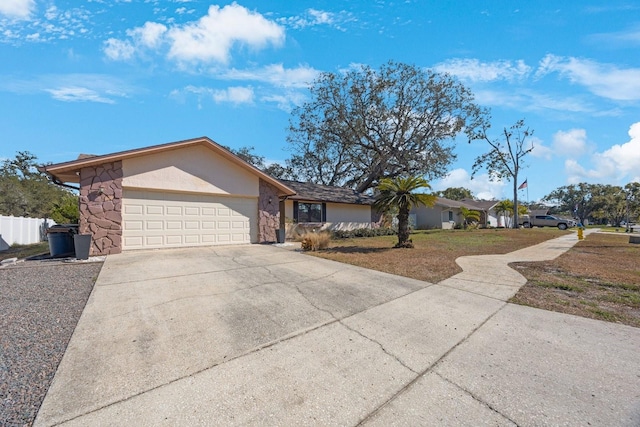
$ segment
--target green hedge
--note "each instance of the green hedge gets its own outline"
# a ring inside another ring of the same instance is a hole
[[[346,230],[336,230],[332,231],[332,239],[341,239],[363,237],[371,237],[391,235],[396,235],[397,233],[395,229],[389,228],[358,228],[360,229]]]

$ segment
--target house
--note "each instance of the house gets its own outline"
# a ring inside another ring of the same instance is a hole
[[[480,224],[487,226],[498,226],[497,214],[493,210],[498,201],[478,201],[467,199],[459,201],[438,197],[433,207],[423,206],[415,207],[411,210],[411,214],[415,215],[416,229],[432,229],[436,228],[445,229],[450,229],[463,225],[464,218],[460,211],[462,207],[472,210],[480,211],[481,215]]]
[[[288,205],[293,218],[293,203],[298,201],[298,219],[305,208],[312,210],[306,218],[349,223],[364,222],[366,210],[370,223],[370,206],[363,207],[356,197],[340,204],[332,197],[320,200],[311,193],[302,199],[294,199],[296,190],[249,164],[207,137],[192,139],[97,156],[82,155],[76,160],[40,167],[57,184],[72,183],[79,191],[80,218],[79,233],[92,235],[90,256],[112,254],[128,250],[175,247],[274,242],[284,219],[284,212]],[[316,218],[317,211],[316,202],[321,203],[321,216]]]
[[[504,214],[499,214],[494,210],[499,201],[495,200],[481,200],[465,199],[467,198],[460,200],[465,204],[476,207],[470,208],[480,212],[481,216],[480,223],[486,227],[505,227],[505,218]]]
[[[282,220],[285,227],[287,237],[291,237],[297,232],[299,233],[309,229],[320,230],[348,230],[360,228],[368,228],[372,227],[372,221],[376,221],[377,215],[372,209],[375,198],[358,192],[352,189],[286,180],[280,180],[281,183],[294,190],[297,194],[285,197],[282,210],[284,214]]]

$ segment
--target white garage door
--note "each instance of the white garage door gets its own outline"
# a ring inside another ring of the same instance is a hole
[[[257,241],[257,198],[247,198],[197,195],[178,193],[168,193],[124,189],[122,216],[123,222],[123,250],[172,247],[251,243]]]

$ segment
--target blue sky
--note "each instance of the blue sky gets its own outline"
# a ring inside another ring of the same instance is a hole
[[[275,162],[290,157],[285,139],[291,109],[308,99],[307,87],[319,71],[339,72],[364,63],[375,68],[390,60],[451,73],[472,89],[478,103],[491,109],[493,129],[496,133],[523,117],[534,131],[534,147],[520,181],[528,179],[530,200],[537,200],[559,186],[580,182],[623,185],[640,179],[640,4],[636,1],[542,1],[530,2],[472,1],[240,1],[236,2],[126,0],[0,0],[0,158],[13,158],[17,151],[29,150],[43,162],[60,162],[75,159],[79,153],[101,154],[203,136],[232,147],[254,146],[256,152]],[[485,174],[469,180],[474,158],[486,150],[486,144],[459,141],[456,150],[458,157],[447,178],[432,183],[434,190],[464,185],[480,197],[509,198],[509,183],[490,183]]]

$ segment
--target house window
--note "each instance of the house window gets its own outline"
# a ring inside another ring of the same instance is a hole
[[[322,203],[294,202],[294,220],[299,223],[320,223],[326,221],[326,204]]]
[[[448,211],[448,221],[454,221],[453,211]]]

